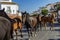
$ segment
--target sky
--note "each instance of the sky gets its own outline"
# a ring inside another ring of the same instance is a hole
[[[28,13],[32,13],[32,12],[37,10],[41,7],[46,6],[46,5],[51,3],[60,2],[60,0],[13,0],[13,2],[16,2],[19,6],[19,11],[27,11]]]

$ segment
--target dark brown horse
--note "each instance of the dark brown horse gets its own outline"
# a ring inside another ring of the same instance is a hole
[[[12,33],[13,35],[13,30],[15,30],[15,33],[19,27],[21,33],[21,37],[23,37],[22,34],[22,20],[21,22],[20,18],[17,17],[13,19],[9,18],[9,17],[5,11],[3,10],[5,9],[1,10],[0,11],[0,16],[5,18],[9,20],[11,24],[11,28],[10,33],[12,39],[13,37]]]
[[[23,26],[20,26],[22,22],[21,22],[19,18],[16,18],[13,19],[9,18],[9,17],[4,10],[5,9],[1,10],[0,11],[0,16],[5,18],[9,20],[11,24],[11,29],[10,34],[12,39],[13,37],[12,33],[13,34],[14,27],[13,29],[13,24],[17,23],[20,27],[21,30],[22,28],[21,27]],[[18,21],[16,23],[15,19]]]
[[[4,17],[1,17],[0,15],[0,40],[10,40],[10,35],[11,25],[9,20]]]
[[[11,23],[11,30],[10,35],[11,33],[11,39],[13,37],[12,34],[13,30],[12,32],[13,29],[12,24],[14,20],[13,20],[10,18],[9,17],[4,10],[5,9],[1,10],[0,11],[0,16],[3,17],[7,18]]]

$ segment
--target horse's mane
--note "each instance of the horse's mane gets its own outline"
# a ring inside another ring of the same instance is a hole
[[[9,17],[5,11],[4,10],[0,10],[0,16],[3,17],[7,18],[10,22],[11,21],[13,20],[10,18]]]
[[[16,21],[19,22],[17,21],[22,22],[19,18],[18,19],[17,17],[13,19],[16,20],[14,19],[18,20]]]

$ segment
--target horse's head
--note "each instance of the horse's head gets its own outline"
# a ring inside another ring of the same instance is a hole
[[[23,12],[25,13],[22,13],[22,22],[25,23],[26,22],[28,17],[28,13],[27,12]]]
[[[55,16],[56,17],[55,13],[52,13],[51,15],[51,19],[54,23],[55,20]]]
[[[53,19],[56,17],[55,13],[52,13],[51,16],[52,20]]]
[[[5,9],[3,8],[4,9],[0,10],[0,14],[1,16],[5,13]]]
[[[39,13],[37,16],[37,20],[40,21],[41,21],[41,15]]]

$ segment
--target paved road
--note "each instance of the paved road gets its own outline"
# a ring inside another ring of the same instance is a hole
[[[36,37],[30,37],[30,40],[60,40],[60,27],[59,28],[60,24],[57,23],[54,24],[54,31],[50,31],[48,26],[46,31],[44,31],[44,27],[43,27],[43,30],[38,32],[36,35]],[[18,36],[17,36],[18,40],[28,40],[28,33],[27,33],[26,28],[23,27],[22,31],[23,31],[23,38],[20,37],[20,32],[18,31]],[[14,35],[14,38],[16,40],[16,36],[15,33],[13,35]],[[49,26],[49,25],[48,25]]]
[[[27,29],[23,26],[22,32],[23,36],[23,38],[21,38],[20,34],[19,30],[20,32],[19,28],[17,32],[18,34],[17,33],[18,37],[17,35],[18,40],[28,40],[28,34]],[[12,39],[16,40],[16,36],[15,31],[13,35],[15,37]]]
[[[58,31],[42,31],[38,32],[37,36],[30,39],[33,40],[56,40],[60,39],[60,35]]]

